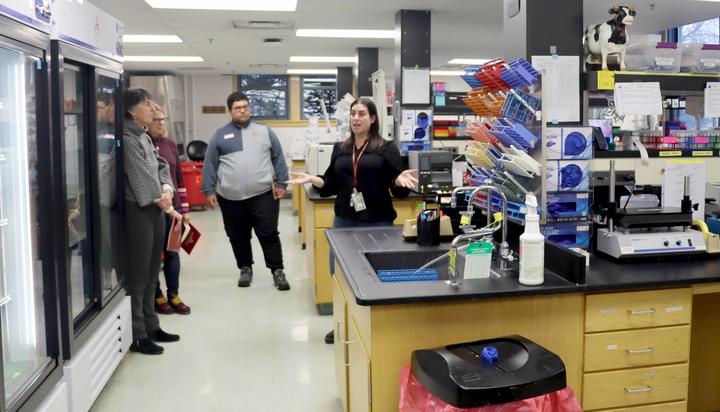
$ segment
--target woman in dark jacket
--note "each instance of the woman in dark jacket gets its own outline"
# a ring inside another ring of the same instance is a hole
[[[131,297],[133,342],[129,350],[145,354],[161,354],[165,350],[154,342],[173,342],[179,340],[180,336],[167,333],[160,329],[159,320],[154,310],[155,290],[160,267],[160,258],[163,247],[165,224],[164,214],[175,214],[172,201],[174,191],[167,162],[159,156],[149,136],[146,132],[153,119],[154,112],[152,107],[150,94],[142,89],[129,89],[124,92],[124,111],[125,124],[123,145],[126,207],[125,222],[127,249],[125,278],[127,293]]]
[[[406,198],[410,190],[415,187],[417,180],[412,174],[417,170],[403,170],[400,153],[396,145],[383,139],[379,132],[377,107],[370,98],[360,98],[351,103],[351,133],[349,138],[334,146],[330,164],[323,176],[312,176],[305,173],[292,173],[294,178],[287,184],[299,184],[312,183],[322,196],[337,195],[334,208],[335,216],[333,224],[334,228],[373,226],[392,226],[397,214],[392,205],[391,193],[396,198]],[[334,339],[332,330],[325,338],[326,343],[332,343]],[[331,273],[334,273],[334,263],[331,256]]]

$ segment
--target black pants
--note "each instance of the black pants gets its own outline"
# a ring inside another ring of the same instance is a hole
[[[161,210],[154,205],[144,207],[140,207],[135,203],[127,201],[125,225],[128,257],[125,262],[126,270],[126,290],[131,299],[133,339],[140,339],[148,337],[148,333],[160,329],[159,320],[154,310],[155,291],[159,274],[161,253],[163,248],[165,219]]]
[[[231,244],[238,268],[254,264],[251,245],[251,230],[254,230],[263,250],[266,265],[270,270],[283,269],[282,249],[278,231],[279,201],[273,198],[272,190],[257,196],[239,201],[227,200],[218,195],[218,202],[222,213],[225,230]]]

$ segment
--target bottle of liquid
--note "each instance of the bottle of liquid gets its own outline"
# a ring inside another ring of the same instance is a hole
[[[525,217],[525,232],[520,236],[519,259],[519,265],[520,269],[519,280],[521,284],[530,286],[539,285],[544,282],[544,244],[545,240],[539,229],[539,217],[537,213],[537,200],[535,196],[531,194],[527,194],[525,203],[527,210]]]

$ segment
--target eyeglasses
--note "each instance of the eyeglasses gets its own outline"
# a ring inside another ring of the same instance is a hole
[[[153,121],[159,122],[163,123],[166,122],[166,118],[153,118]]]

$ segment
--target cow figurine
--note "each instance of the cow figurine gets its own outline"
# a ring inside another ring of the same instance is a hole
[[[588,55],[601,56],[602,62],[602,69],[607,71],[607,59],[608,55],[613,54],[619,55],[620,69],[625,70],[625,55],[628,38],[626,30],[626,26],[633,24],[636,13],[634,6],[619,6],[615,5],[608,12],[615,17],[604,23],[597,24],[588,26],[585,31],[584,40],[585,58]]]

